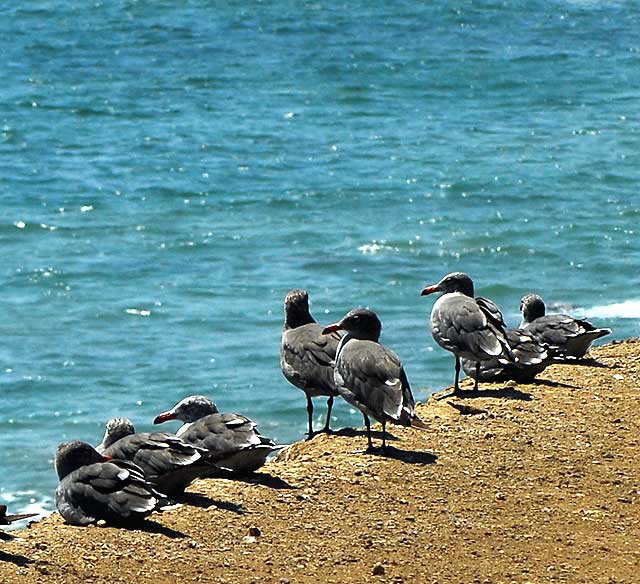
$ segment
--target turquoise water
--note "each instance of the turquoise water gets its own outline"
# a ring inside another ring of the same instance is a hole
[[[401,355],[419,400],[452,381],[453,358],[435,346],[426,325],[433,299],[419,297],[420,289],[453,269],[472,274],[478,293],[495,299],[512,325],[519,323],[519,297],[530,291],[614,330],[613,339],[639,335],[640,127],[638,113],[640,78],[640,17],[634,2],[567,1],[324,2],[143,2],[117,0],[93,3],[33,1],[21,8],[3,2],[0,35],[4,79],[0,89],[0,243],[4,254],[0,277],[0,416],[2,481],[0,495],[14,510],[53,509],[53,453],[58,442],[73,438],[99,443],[105,419],[115,415],[131,416],[139,429],[148,429],[155,415],[189,393],[207,393],[226,411],[244,412],[258,421],[263,432],[285,443],[301,438],[307,424],[303,394],[286,383],[278,368],[283,296],[293,287],[308,288],[317,320],[330,323],[355,305],[371,306],[383,319],[383,341]],[[361,424],[361,416],[340,402],[333,426]],[[318,424],[325,410],[319,401]]]

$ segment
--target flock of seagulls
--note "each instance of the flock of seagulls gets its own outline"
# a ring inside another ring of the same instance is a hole
[[[284,447],[259,433],[255,422],[240,413],[221,413],[208,397],[193,394],[153,419],[156,425],[175,419],[183,423],[177,432],[136,432],[132,422],[124,417],[108,420],[102,442],[96,446],[76,440],[59,444],[54,462],[59,481],[55,495],[57,509],[68,524],[84,526],[102,521],[117,525],[139,520],[177,499],[196,478],[235,477],[257,471],[271,454]],[[401,360],[395,352],[380,343],[382,325],[376,313],[364,307],[351,310],[339,321],[323,326],[311,316],[307,291],[294,289],[284,299],[284,321],[280,349],[280,363],[283,377],[306,394],[309,439],[319,433],[331,433],[330,420],[335,397],[341,397],[362,413],[367,433],[368,451],[375,451],[371,431],[371,418],[382,424],[382,451],[386,450],[386,423],[426,430],[427,426],[415,413],[415,400]],[[473,392],[479,391],[479,382],[513,379],[518,382],[530,382],[551,363],[582,359],[593,341],[612,332],[567,315],[546,315],[544,301],[532,293],[521,299],[522,322],[518,328],[508,330],[499,307],[489,299],[475,296],[473,281],[466,273],[454,272],[422,290],[421,295],[440,294],[431,311],[430,326],[435,343],[455,356],[454,394],[468,393],[459,387],[460,369],[475,380]],[[327,397],[327,418],[322,430],[313,430],[313,397]],[[6,507],[0,506],[0,524],[7,524],[30,515],[7,515]]]
[[[337,322],[323,327],[317,323],[310,313],[307,291],[296,289],[288,293],[284,302],[285,317],[280,350],[280,361],[283,374],[294,385],[304,391],[307,401],[309,439],[319,432],[330,432],[329,421],[334,397],[340,396],[362,412],[366,426],[369,449],[373,449],[370,427],[370,417],[383,425],[382,449],[386,448],[384,429],[387,422],[423,429],[427,427],[414,412],[415,402],[400,357],[379,342],[382,325],[377,315],[369,309],[355,308]],[[530,293],[521,300],[522,323],[515,329],[508,329],[501,311],[492,300],[475,296],[473,280],[466,273],[455,272],[446,275],[438,283],[424,287],[420,295],[440,294],[431,311],[430,326],[432,335],[437,344],[455,355],[454,394],[463,394],[459,382],[461,368],[474,380],[473,392],[477,392],[481,381],[514,380],[518,382],[530,382],[551,363],[574,361],[583,357],[594,340],[611,333],[610,329],[595,327],[586,321],[565,315],[545,315],[545,304],[539,296]],[[312,424],[312,397],[328,396],[327,422],[322,430],[314,431]]]
[[[60,481],[55,493],[56,507],[67,523],[84,526],[102,521],[117,525],[142,519],[179,497],[194,479],[210,477],[234,477],[253,472],[262,466],[269,455],[282,447],[259,433],[255,422],[240,414],[219,412],[215,404],[207,396],[193,395],[183,399],[170,410],[160,413],[154,420],[154,425],[175,419],[184,423],[175,434],[163,432],[137,433],[131,421],[125,418],[114,418],[108,421],[102,442],[95,448],[86,442],[76,441],[64,442],[57,447],[55,466]]]

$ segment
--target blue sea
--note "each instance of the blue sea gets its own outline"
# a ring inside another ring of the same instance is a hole
[[[527,292],[539,292],[551,306],[614,329],[612,340],[640,335],[640,120],[640,13],[635,2],[595,0],[436,0],[429,2],[248,1],[34,1],[2,4],[0,112],[0,331],[0,499],[14,511],[51,511],[57,478],[51,464],[57,443],[73,438],[99,443],[108,417],[130,416],[139,430],[150,430],[154,416],[192,392],[210,395],[223,411],[239,411],[256,419],[263,433],[285,443],[301,439],[306,428],[305,399],[280,373],[278,355],[285,293],[293,287],[307,288],[316,320],[331,323],[355,306],[373,307],[383,321],[383,342],[401,355],[418,400],[453,382],[453,357],[436,346],[427,328],[433,297],[420,297],[420,290],[449,271],[466,270],[475,280],[477,293],[498,302],[511,326],[519,324],[519,299]],[[361,416],[342,401],[335,409],[334,427],[361,424]],[[325,400],[318,400],[316,425],[323,421]]]

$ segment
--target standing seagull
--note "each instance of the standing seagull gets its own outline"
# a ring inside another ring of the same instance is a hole
[[[60,444],[57,449],[55,463],[56,469],[60,482],[56,490],[56,507],[67,523],[74,525],[85,526],[102,519],[112,523],[124,523],[142,519],[150,514],[157,508],[159,501],[158,495],[149,482],[145,478],[142,470],[132,462],[121,460],[113,460],[99,453],[89,444],[77,440]]]
[[[481,362],[479,371],[476,362],[463,358],[461,359],[462,367],[466,374],[474,378],[478,377],[479,381],[500,381],[513,380],[520,383],[529,383],[549,365],[554,362],[551,351],[533,335],[525,329],[507,329],[506,335],[513,357],[506,360],[501,357]]]
[[[205,450],[204,460],[235,475],[240,475],[253,472],[264,464],[268,455],[283,447],[276,444],[270,439],[263,436],[258,432],[256,423],[244,415],[232,413],[219,413],[217,406],[207,397],[200,395],[195,395],[184,398],[170,410],[159,414],[154,421],[154,425],[170,420],[179,420],[184,423],[177,432],[177,436],[188,443]]]
[[[206,451],[184,441],[175,435],[163,432],[143,433],[136,433],[132,422],[126,418],[114,418],[107,421],[105,435],[102,442],[95,450],[113,459],[132,461],[142,469],[147,479],[160,493],[174,495],[182,493],[189,484],[197,478],[209,475],[216,468],[202,461]]]
[[[534,335],[537,339],[546,344],[561,358],[580,358],[584,356],[594,340],[612,333],[610,328],[596,328],[588,321],[561,314],[545,315],[546,310],[544,302],[541,297],[535,294],[528,294],[521,299],[520,309],[523,316],[521,326]]]
[[[493,359],[506,360],[505,356],[512,357],[505,331],[506,326],[502,314],[497,306],[490,300],[479,297],[474,299],[474,287],[472,279],[466,273],[454,272],[445,276],[437,284],[425,287],[420,295],[426,295],[436,292],[442,293],[432,308],[431,317],[431,331],[434,339],[441,347],[455,354],[455,372],[454,393],[459,393],[460,358],[467,359],[475,363],[476,371],[474,391],[478,391],[478,382],[481,362]]]
[[[382,326],[376,314],[371,310],[359,308],[351,311],[338,322],[327,326],[324,330],[323,334],[331,334],[339,330],[345,330],[346,334],[339,343],[335,368],[335,379],[338,391],[343,398],[362,412],[367,430],[368,450],[373,450],[369,416],[382,423],[382,449],[386,451],[386,438],[385,429],[387,421],[400,425],[427,429],[426,425],[414,412],[415,402],[408,380],[399,357],[392,351],[379,343]]]
[[[322,334],[323,329],[310,314],[309,307],[308,294],[305,290],[293,289],[286,295],[284,302],[285,317],[280,348],[280,366],[283,374],[290,383],[303,390],[306,395],[308,419],[308,439],[321,432],[330,433],[330,418],[335,396],[339,395],[334,380],[334,362],[339,342],[343,335],[337,332],[326,335]],[[312,420],[313,416],[313,407],[312,398],[318,396],[328,396],[326,423],[322,430],[314,433]]]

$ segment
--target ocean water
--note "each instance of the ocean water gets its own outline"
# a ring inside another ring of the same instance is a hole
[[[612,328],[615,340],[639,334],[640,98],[640,16],[635,3],[620,1],[552,1],[314,2],[174,2],[35,0],[28,3],[3,3],[0,28],[3,80],[0,90],[0,331],[0,464],[3,468],[0,498],[14,510],[52,510],[56,477],[51,463],[57,443],[73,438],[98,443],[109,416],[130,416],[140,430],[148,430],[155,415],[189,393],[208,393],[223,411],[245,412],[257,421],[264,433],[286,443],[301,438],[306,427],[305,398],[280,375],[278,357],[284,294],[294,286],[309,289],[313,313],[320,322],[332,322],[357,305],[377,310],[384,325],[382,341],[401,355],[418,400],[452,382],[453,358],[434,344],[427,326],[433,299],[419,296],[422,287],[457,269],[471,273],[478,293],[498,302],[511,326],[519,323],[519,297],[534,290],[552,304]],[[361,424],[361,416],[339,402],[333,426]],[[317,423],[321,424],[325,404],[318,400]]]

